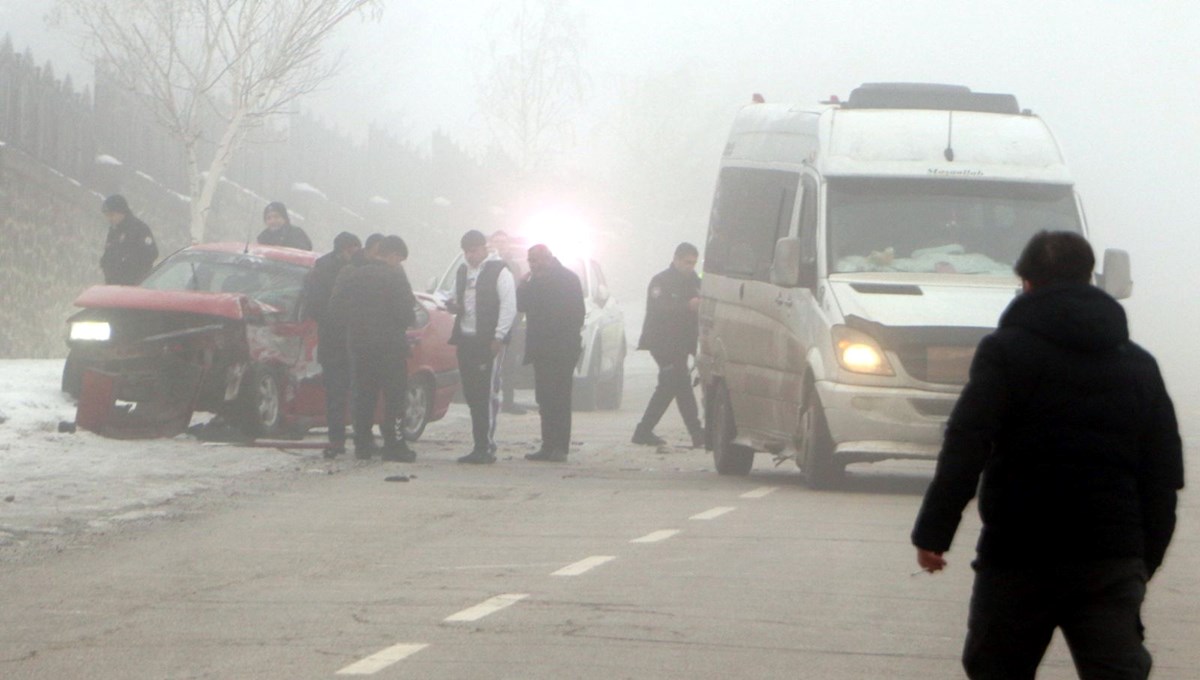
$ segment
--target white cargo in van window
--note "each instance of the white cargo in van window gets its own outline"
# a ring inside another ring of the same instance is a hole
[[[756,450],[794,458],[814,487],[836,482],[848,463],[896,458],[934,458],[939,450],[945,423],[966,380],[975,347],[1020,288],[1011,268],[1029,238],[1040,230],[1086,232],[1084,215],[1059,146],[1042,119],[1019,109],[1014,96],[977,93],[959,85],[869,84],[856,89],[847,102],[805,106],[757,103],[739,111],[723,155],[705,250],[698,360],[709,439],[720,474],[748,474]],[[1118,298],[1130,292],[1128,256],[1120,250],[1105,253],[1103,286]]]

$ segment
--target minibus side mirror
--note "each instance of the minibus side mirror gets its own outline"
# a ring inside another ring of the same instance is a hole
[[[773,262],[770,272],[770,282],[774,285],[791,288],[798,287],[801,281],[802,240],[790,237],[777,240]]]
[[[1115,249],[1106,249],[1104,255],[1102,273],[1097,273],[1096,277],[1098,286],[1116,299],[1125,299],[1131,296],[1133,284],[1131,276],[1131,270],[1130,257],[1127,251]]]

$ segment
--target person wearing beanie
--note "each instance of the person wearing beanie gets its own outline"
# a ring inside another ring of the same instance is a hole
[[[266,228],[257,236],[257,242],[262,245],[281,246],[311,251],[312,247],[311,241],[303,229],[291,223],[286,206],[280,202],[270,202],[264,210],[263,219]]]
[[[142,221],[133,215],[125,198],[118,193],[105,198],[102,205],[102,213],[110,224],[100,265],[107,285],[138,285],[149,272],[158,256],[158,248],[150,228]]]
[[[304,281],[307,316],[316,321],[318,337],[317,360],[321,367],[326,400],[326,417],[329,444],[324,453],[326,458],[334,458],[345,452],[347,403],[351,388],[351,370],[344,326],[334,322],[329,313],[329,303],[338,275],[361,250],[361,243],[356,235],[343,231],[334,238],[334,250],[318,258]]]

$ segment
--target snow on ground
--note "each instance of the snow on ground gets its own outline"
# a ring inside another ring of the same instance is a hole
[[[73,434],[58,432],[58,422],[75,420],[75,405],[59,391],[62,360],[0,360],[0,459],[0,549],[42,536],[56,536],[82,530],[103,530],[128,521],[173,515],[172,501],[222,486],[233,479],[261,472],[296,468],[297,457],[278,450],[205,444],[183,434],[173,439],[130,441],[112,440],[81,430]]]

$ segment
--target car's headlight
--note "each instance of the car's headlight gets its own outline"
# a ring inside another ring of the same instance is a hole
[[[107,341],[111,339],[111,327],[108,322],[96,321],[81,321],[73,322],[70,326],[69,338],[73,341]]]
[[[845,326],[837,326],[832,330],[836,357],[842,368],[851,372],[875,375],[893,376],[894,372],[882,349],[874,339],[865,333]]]

